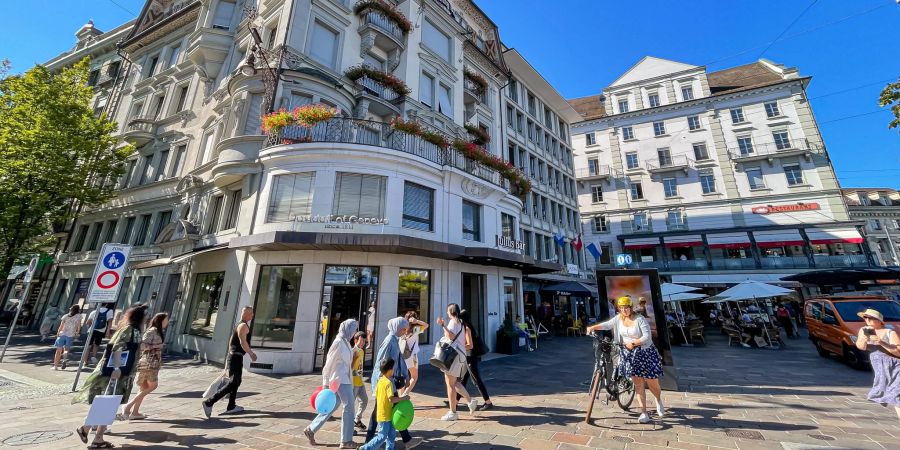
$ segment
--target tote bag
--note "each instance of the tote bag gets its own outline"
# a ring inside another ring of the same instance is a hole
[[[120,353],[119,369],[122,376],[129,376],[133,369],[138,355],[140,344],[134,341],[134,336],[135,332],[132,328],[129,341],[126,345],[126,349]],[[113,363],[113,342],[107,344],[103,357],[107,363],[101,370],[103,376],[111,376],[116,367]]]
[[[224,374],[222,374],[210,384],[202,396],[205,400],[210,398],[214,395],[226,385],[229,381],[229,377]]]

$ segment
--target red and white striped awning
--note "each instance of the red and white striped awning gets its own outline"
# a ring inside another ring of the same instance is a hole
[[[749,248],[751,245],[749,238],[746,232],[739,233],[731,233],[713,234],[707,235],[707,240],[710,248]]]
[[[800,246],[804,245],[804,241],[799,232],[799,230],[773,230],[771,231],[754,231],[753,234],[758,247],[763,248],[794,246]]]
[[[665,246],[668,248],[679,248],[688,247],[703,246],[702,236],[698,235],[686,235],[684,236],[668,236],[664,238],[665,242]]]
[[[658,246],[660,242],[658,237],[656,238],[643,238],[627,239],[625,240],[624,249],[627,250],[634,250],[641,249],[654,248]]]
[[[852,227],[845,227],[843,228],[823,229],[815,228],[806,230],[807,236],[812,244],[836,244],[840,243],[853,244],[859,244],[864,241],[857,229]]]

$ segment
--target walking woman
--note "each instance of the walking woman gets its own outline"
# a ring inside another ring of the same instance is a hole
[[[104,395],[111,380],[116,380],[113,395],[122,395],[122,403],[128,403],[134,379],[134,372],[127,367],[121,367],[121,356],[124,351],[135,351],[141,342],[141,330],[146,314],[147,305],[140,305],[129,308],[125,313],[117,331],[110,340],[108,345],[109,351],[103,353],[103,357],[86,380],[79,393],[74,396],[72,404],[87,401],[90,405],[97,395]],[[104,440],[104,433],[107,426],[98,426],[93,440],[88,448],[94,449],[113,448],[112,444]],[[82,425],[75,430],[82,442],[86,444],[91,427]],[[110,375],[105,375],[103,369],[109,364],[113,369]]]
[[[410,311],[405,314],[405,318],[409,324],[407,332],[401,340],[401,350],[405,353],[408,349],[409,353],[409,357],[404,359],[410,375],[409,378],[409,383],[406,389],[400,391],[400,397],[410,394],[419,379],[419,372],[418,368],[419,364],[418,354],[420,349],[419,346],[419,335],[428,329],[429,324],[419,320],[417,313],[414,311]]]
[[[457,408],[457,393],[465,400],[471,414],[475,413],[478,405],[477,400],[471,397],[460,381],[467,370],[466,352],[472,347],[471,341],[467,341],[464,327],[460,317],[460,308],[458,304],[452,302],[447,309],[447,313],[450,318],[449,322],[445,322],[443,317],[438,317],[437,322],[442,328],[444,336],[443,340],[450,343],[457,353],[450,368],[444,371],[445,380],[450,411],[440,418],[444,421],[458,421]]]
[[[341,442],[339,448],[344,449],[354,449],[358,446],[353,442],[355,411],[355,407],[351,369],[353,360],[352,340],[358,329],[359,323],[354,319],[349,319],[340,323],[337,335],[329,349],[322,372],[322,384],[327,390],[334,381],[339,385],[337,392],[337,403],[332,411],[317,416],[303,432],[312,446],[316,446],[315,435],[342,403],[343,405],[341,420]]]
[[[77,305],[72,305],[68,314],[62,317],[54,346],[56,350],[53,361],[53,369],[56,371],[61,359],[62,361],[62,369],[65,370],[68,362],[68,354],[76,336],[80,335],[81,325],[81,321],[80,307]]]
[[[879,311],[874,309],[868,309],[857,314],[864,319],[866,326],[859,330],[856,342],[857,349],[871,352],[869,356],[874,375],[873,386],[867,396],[867,400],[887,406],[893,406],[896,412],[900,418],[900,337],[895,330],[885,327],[883,314]]]
[[[158,313],[153,316],[148,329],[143,335],[141,345],[141,356],[137,363],[138,374],[136,383],[140,390],[137,396],[123,408],[122,418],[126,420],[137,420],[143,419],[147,417],[140,413],[140,408],[145,397],[155,390],[158,386],[158,375],[160,370],[165,338],[165,331],[169,322],[168,313]]]
[[[388,333],[378,349],[374,363],[374,367],[381,367],[382,360],[391,359],[395,361],[393,376],[395,389],[399,392],[405,388],[409,379],[409,372],[402,354],[399,342],[400,337],[405,335],[410,324],[404,317],[396,317],[387,322]],[[375,389],[381,376],[380,371],[374,370],[371,380],[374,403],[369,425],[367,429],[366,442],[371,441],[377,430],[377,420],[376,416],[378,405]],[[422,443],[422,438],[412,438],[408,430],[399,432],[407,450],[411,449]]]
[[[588,333],[598,330],[612,330],[615,341],[625,346],[620,356],[620,365],[625,375],[631,377],[634,383],[641,412],[639,423],[650,423],[650,418],[647,412],[645,382],[656,399],[656,407],[659,418],[664,417],[664,408],[662,400],[659,379],[663,375],[661,358],[652,341],[650,326],[646,318],[634,312],[631,297],[620,297],[617,301],[618,315],[607,321],[586,328]]]
[[[465,328],[466,338],[466,342],[472,344],[467,346],[467,363],[468,369],[462,379],[461,383],[465,388],[470,377],[479,392],[482,396],[484,403],[477,408],[478,412],[492,409],[493,405],[488,392],[480,374],[479,365],[481,358],[485,351],[482,341],[478,335],[476,330],[472,328],[468,311],[464,309],[460,313],[460,318]],[[457,393],[457,401],[462,397]]]

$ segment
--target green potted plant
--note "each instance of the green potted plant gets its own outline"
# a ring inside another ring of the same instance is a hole
[[[520,335],[511,318],[508,315],[504,320],[500,328],[497,332],[497,343],[496,348],[497,352],[510,355],[517,354],[519,353],[519,339]]]

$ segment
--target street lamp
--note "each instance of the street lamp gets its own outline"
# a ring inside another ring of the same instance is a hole
[[[258,29],[254,27],[249,27],[249,31],[253,40],[253,44],[244,59],[238,64],[238,68],[241,74],[249,77],[257,74],[256,62],[259,57],[263,62],[263,82],[265,89],[265,97],[263,106],[263,110],[268,113],[272,111],[274,106],[274,97],[277,83],[280,79],[280,73],[281,57],[277,58],[277,66],[273,67],[270,63],[267,56],[267,52],[262,46],[262,41]]]

